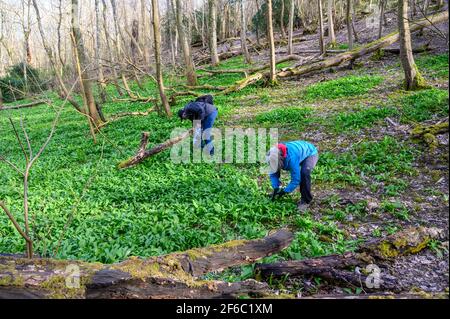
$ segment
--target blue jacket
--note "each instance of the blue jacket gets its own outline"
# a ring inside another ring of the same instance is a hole
[[[294,141],[292,142],[283,143],[287,148],[287,155],[284,161],[282,169],[285,170],[290,171],[291,177],[291,181],[284,190],[289,193],[295,190],[299,185],[301,180],[300,169],[300,163],[306,158],[317,154],[318,152],[315,146],[310,143],[303,141]],[[273,188],[279,188],[280,184],[280,172],[276,173],[270,174],[270,178],[271,182]]]

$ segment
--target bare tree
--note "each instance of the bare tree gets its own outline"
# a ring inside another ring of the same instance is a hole
[[[352,25],[352,6],[353,0],[347,0],[346,11],[346,21],[347,29],[348,43],[349,49],[352,49],[353,48],[353,44]]]
[[[414,90],[422,88],[426,86],[425,80],[421,75],[415,63],[413,55],[411,40],[411,36],[408,18],[408,0],[398,0],[398,25],[400,37],[399,39],[400,43],[400,58],[401,62],[405,75],[405,88],[408,90]]]
[[[111,48],[111,44],[108,24],[108,16],[107,14],[108,8],[106,0],[102,0],[103,10],[102,14],[103,16],[103,28],[105,36],[105,41],[106,45],[109,49],[107,50],[108,54],[108,58],[111,64],[115,63],[114,62],[113,51],[109,48]],[[123,94],[122,90],[118,82],[118,76],[117,71],[114,65],[112,65],[110,69],[112,73],[112,81],[114,85],[119,96],[122,96]]]
[[[293,33],[294,29],[293,27],[295,8],[295,4],[294,0],[290,0],[289,20],[288,33],[288,53],[289,55],[293,54]]]
[[[216,10],[217,12],[217,5],[216,0],[208,0],[209,20],[208,18],[209,24],[209,45],[211,57],[211,64],[216,67],[219,63],[219,58],[217,50],[217,23],[216,19],[217,15]]]
[[[78,0],[72,0],[72,16],[71,20],[72,28],[71,33],[76,67],[81,78],[81,84],[83,99],[90,118],[90,121],[94,127],[96,127],[103,122],[97,109],[97,105],[93,94],[91,78],[93,78],[90,74],[90,69],[88,59],[85,50],[81,31],[79,27],[78,14]]]
[[[245,11],[244,4],[244,0],[240,0],[240,4],[241,10],[240,9],[241,15],[241,42],[241,46],[245,59],[248,64],[252,63],[251,57],[248,50],[247,43],[247,37],[246,32],[247,34],[247,29]]]
[[[284,38],[286,37],[286,34],[284,25],[284,21],[285,5],[285,0],[280,0],[281,7],[280,12],[280,25],[281,37]]]
[[[159,7],[158,0],[152,0],[153,27],[154,35],[154,49],[155,55],[156,73],[156,77],[158,85],[159,93],[163,107],[167,116],[170,117],[172,115],[168,101],[164,91],[164,86],[161,65],[161,37],[160,26],[159,11]]]
[[[189,86],[193,86],[197,85],[197,77],[196,73],[190,50],[188,39],[184,28],[183,21],[183,16],[182,11],[181,0],[176,0],[176,21],[179,37],[181,43],[183,54],[185,65],[185,71],[187,79],[187,83]]]
[[[334,28],[333,8],[334,0],[328,0],[328,11],[327,15],[328,21],[328,31],[329,41],[330,47],[334,47],[336,44],[336,40]],[[380,0],[382,1],[384,0]]]
[[[81,106],[79,104],[69,93],[58,69],[56,61],[55,61],[51,47],[47,41],[42,24],[39,8],[36,0],[33,0],[33,8],[34,6],[38,26],[40,33],[43,45],[45,50],[51,66],[55,74],[60,90],[60,96],[65,99],[67,99],[78,112],[84,113]]]
[[[99,0],[95,0],[95,17],[96,21],[95,30],[96,38],[95,53],[95,57],[96,65],[98,72],[99,88],[100,96],[102,100],[102,102],[106,102],[106,83],[105,83],[103,67],[101,61],[101,44],[100,29],[100,25]]]
[[[272,4],[272,0],[267,0],[267,30],[270,52],[270,79],[269,77],[270,84],[276,84],[277,80],[276,75],[276,64],[275,47],[273,31],[273,19]]]
[[[318,7],[319,27],[319,40],[320,54],[325,54],[324,32],[323,17],[322,0],[317,0]]]
[[[20,137],[13,120],[9,118],[13,131],[17,140],[17,142],[21,149],[25,160],[25,168],[22,170],[13,163],[9,161],[4,157],[0,155],[0,160],[11,166],[14,170],[20,174],[23,179],[23,207],[24,227],[22,228],[17,221],[4,202],[0,200],[0,207],[6,214],[16,229],[26,242],[26,254],[27,258],[33,258],[33,242],[30,231],[29,214],[30,214],[29,207],[29,178],[32,167],[47,147],[53,136],[62,111],[66,101],[65,100],[57,112],[52,124],[49,134],[44,142],[41,146],[36,154],[33,153],[33,149],[23,119],[21,119],[20,124],[26,143],[26,149]]]

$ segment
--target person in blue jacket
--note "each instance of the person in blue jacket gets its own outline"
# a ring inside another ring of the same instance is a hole
[[[270,166],[270,176],[271,184],[273,189],[272,200],[276,198],[292,192],[300,185],[301,200],[298,203],[298,209],[302,211],[306,210],[313,198],[311,191],[311,173],[318,161],[318,151],[314,145],[305,141],[291,141],[293,142],[280,143],[275,147],[271,148],[267,155],[267,161]],[[289,171],[291,176],[291,181],[285,188],[281,188],[280,175],[281,169]]]
[[[213,104],[213,97],[210,95],[203,95],[205,96],[198,97],[195,101],[189,102],[186,106],[179,110],[178,115],[181,120],[188,119],[192,121],[200,121],[200,127],[194,127],[194,145],[198,145],[201,140],[201,146],[202,150],[206,145],[210,151],[210,155],[214,155],[214,149],[213,144],[211,138],[211,134],[210,130],[213,126],[218,114],[218,110]],[[202,133],[204,138],[202,140]]]

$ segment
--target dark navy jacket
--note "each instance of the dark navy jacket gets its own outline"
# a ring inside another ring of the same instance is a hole
[[[211,114],[216,111],[217,111],[217,108],[213,105],[208,103],[202,102],[189,102],[182,110],[186,113],[186,117],[192,121],[196,120],[200,120],[202,121]]]

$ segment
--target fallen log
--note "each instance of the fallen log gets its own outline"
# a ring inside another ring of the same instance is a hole
[[[305,297],[300,298],[303,299],[448,299],[449,297],[448,292],[439,292],[435,293],[423,292],[414,292],[400,293],[396,294],[391,292],[386,292],[384,293],[377,293],[355,294],[346,294],[324,295],[316,295]]]
[[[226,89],[228,87],[224,86],[215,86],[207,84],[203,84],[205,85],[200,85],[194,86],[182,85],[186,88],[190,90],[200,90],[204,89],[211,90],[217,90],[221,91]]]
[[[193,131],[193,129],[189,129],[182,134],[178,136],[168,140],[152,148],[147,150],[146,148],[148,144],[149,132],[143,132],[142,135],[140,145],[138,150],[136,154],[132,157],[118,164],[118,168],[122,169],[131,167],[142,162],[149,157],[159,153],[166,149],[167,149],[183,140],[188,137]]]
[[[133,257],[119,263],[109,265],[98,263],[89,263],[80,261],[45,259],[28,259],[4,256],[0,256],[0,298],[141,298],[221,298],[245,296],[264,296],[268,291],[267,284],[251,280],[233,283],[209,280],[202,280],[197,277],[212,271],[218,270],[238,265],[250,264],[261,258],[268,256],[285,248],[290,244],[293,238],[292,232],[283,229],[275,232],[262,239],[252,240],[237,240],[222,244],[159,256],[145,259]]]
[[[421,53],[429,51],[433,50],[432,49],[429,45],[430,44],[425,44],[425,45],[418,47],[413,48],[412,51],[414,53]],[[387,49],[383,49],[383,51],[388,53],[395,54],[400,54],[400,49],[398,48],[385,48]]]
[[[364,268],[370,264],[388,262],[396,257],[416,253],[425,248],[432,239],[440,239],[445,238],[442,230],[434,228],[418,227],[412,227],[382,239],[373,239],[368,241],[358,248],[356,252],[348,252],[341,255],[333,255],[302,260],[294,260],[281,262],[270,264],[257,264],[255,270],[262,277],[267,278],[272,276],[277,277],[281,277],[286,275],[295,276],[317,276],[331,281],[335,281],[359,287],[361,283],[364,283],[367,277],[364,273],[353,271],[357,267]],[[381,285],[381,289],[394,290],[398,287],[394,279],[384,276]]]
[[[101,128],[107,125],[124,117],[127,117],[132,116],[130,117],[139,116],[147,116],[154,111],[155,111],[155,108],[153,106],[145,111],[123,112],[114,114],[111,116],[110,116],[108,120],[102,123],[97,127],[100,128]]]
[[[25,104],[10,106],[6,106],[1,107],[0,105],[0,111],[3,110],[12,110],[17,109],[28,108],[44,104],[46,104],[51,103],[48,101],[41,100],[37,101]]]
[[[220,92],[217,94],[222,94],[226,95],[233,92],[237,92],[241,90],[249,85],[256,83],[264,77],[262,73],[256,73],[254,74],[249,76],[243,79],[236,82],[235,84]]]
[[[237,69],[215,70],[211,70],[202,68],[197,70],[200,70],[207,73],[216,74],[240,73],[241,73],[245,75],[254,73],[270,68],[270,64],[266,64],[264,65],[259,67],[247,69]],[[289,55],[285,57],[277,60],[275,64],[277,65],[283,63],[302,59],[300,56],[296,55]]]
[[[169,104],[173,106],[174,105],[176,104],[176,98],[180,96],[190,96],[199,97],[205,94],[197,92],[191,90],[185,91],[181,91],[183,92],[172,90],[174,93],[170,95],[169,102]]]
[[[395,31],[384,37],[361,47],[356,48],[352,50],[341,53],[331,57],[310,63],[283,69],[276,73],[277,78],[287,78],[295,76],[305,75],[309,73],[322,70],[336,66],[349,61],[352,61],[365,55],[375,52],[396,42],[399,38],[399,32]],[[448,20],[448,11],[444,11],[434,15],[412,22],[410,26],[411,32],[417,31],[435,24]],[[228,93],[233,90],[234,86],[240,90],[251,84],[256,83],[252,79],[256,78],[261,79],[268,79],[270,76],[270,72],[265,72],[258,75],[256,73],[244,79],[237,82],[227,90]]]
[[[294,76],[304,75],[316,71],[321,70],[342,64],[342,63],[354,60],[388,46],[398,41],[399,37],[399,32],[395,31],[382,38],[363,46],[350,51],[345,52],[318,62],[313,63],[292,68],[288,68],[277,73],[277,77],[284,78]],[[435,24],[448,20],[448,11],[444,11],[435,15],[424,18],[410,23],[410,31],[412,32],[417,31]],[[269,73],[265,73],[265,77],[269,77]]]
[[[437,135],[449,132],[449,124],[448,119],[447,121],[438,123],[431,125],[419,125],[414,128],[410,133],[413,138],[418,139],[422,139],[429,147],[429,148],[433,150],[437,148],[439,144],[439,142],[436,136]]]

